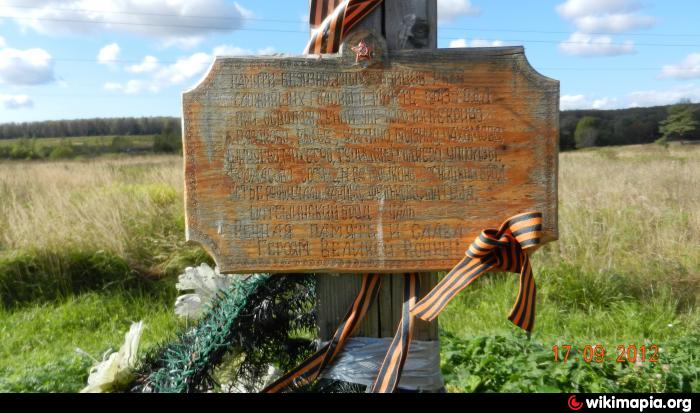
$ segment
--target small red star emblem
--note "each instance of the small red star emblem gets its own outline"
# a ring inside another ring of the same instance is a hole
[[[356,57],[356,63],[358,63],[362,60],[370,60],[372,56],[373,47],[368,45],[364,40],[361,40],[357,46],[351,48],[354,53],[355,51]]]

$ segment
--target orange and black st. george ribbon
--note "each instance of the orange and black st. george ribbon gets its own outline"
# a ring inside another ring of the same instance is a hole
[[[384,0],[311,0],[309,20],[312,32],[311,37],[305,49],[303,54],[326,54],[337,53],[343,40],[352,29],[373,11],[382,4]]]
[[[433,321],[449,302],[464,288],[490,270],[520,273],[520,283],[517,298],[508,318],[519,327],[529,332],[533,330],[535,317],[536,287],[527,251],[540,246],[542,231],[542,214],[535,211],[517,215],[504,222],[498,230],[492,229],[484,230],[474,241],[469,248],[464,259],[451,270],[432,291],[427,294],[411,311],[416,317],[428,321]]]
[[[345,0],[310,0],[310,10],[309,23],[312,30],[317,28],[322,25],[323,20],[335,10]]]

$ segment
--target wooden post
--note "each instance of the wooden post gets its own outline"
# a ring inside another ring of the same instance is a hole
[[[369,29],[385,37],[389,51],[404,49],[437,49],[437,0],[385,0],[382,7],[378,8],[355,29]],[[319,334],[322,340],[328,340],[332,335],[351,304],[359,289],[362,276],[354,274],[323,274],[318,277],[318,301],[317,305]],[[363,322],[358,328],[354,335],[362,337],[393,337],[395,333],[401,317],[401,308],[403,297],[403,278],[398,274],[388,274],[384,276],[378,301],[373,304]],[[438,322],[428,323],[421,320],[416,320],[414,339],[424,341],[438,341]],[[437,273],[425,273],[420,275],[421,297],[436,285],[438,278]]]

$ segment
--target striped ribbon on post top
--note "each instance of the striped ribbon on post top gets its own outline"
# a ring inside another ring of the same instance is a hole
[[[459,263],[412,309],[411,313],[422,320],[433,321],[450,301],[464,288],[484,274],[490,271],[500,271],[520,273],[519,291],[514,305],[509,315],[509,320],[529,333],[533,330],[535,318],[536,286],[527,252],[541,246],[542,224],[542,214],[538,212],[529,212],[514,216],[503,223],[498,230],[492,229],[484,230],[474,241],[466,253],[466,257]]]
[[[337,53],[342,42],[350,31],[368,15],[384,2],[382,0],[311,0],[309,21],[312,31],[311,37],[305,49],[303,54],[326,54]]]

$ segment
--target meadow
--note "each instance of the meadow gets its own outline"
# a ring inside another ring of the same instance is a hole
[[[91,158],[109,156],[116,156],[120,154],[181,153],[181,139],[178,133],[167,130],[159,134],[153,135],[116,135],[50,138],[28,138],[0,139],[0,160],[63,160],[76,159],[81,160]]]
[[[538,319],[530,341],[506,319],[517,292],[517,276],[510,274],[488,274],[465,290],[440,317],[443,370],[449,391],[698,391],[700,387],[700,185],[700,146],[674,144],[667,148],[657,145],[609,147],[560,154],[559,213],[560,239],[535,253],[533,261],[538,288]],[[131,322],[143,319],[147,325],[143,338],[143,352],[171,339],[183,325],[173,314],[175,276],[187,266],[212,261],[199,247],[184,244],[182,159],[174,155],[115,156],[65,161],[0,161],[0,391],[77,391],[85,385],[89,368],[108,348],[118,349]],[[615,362],[618,346],[659,346],[659,362]],[[607,350],[602,362],[573,361],[586,347],[599,344]],[[572,345],[572,360],[565,363],[553,361],[553,346]]]

